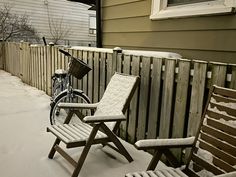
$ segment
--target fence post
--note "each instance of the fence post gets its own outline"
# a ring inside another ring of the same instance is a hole
[[[122,49],[120,47],[116,47],[113,49],[112,62],[112,72],[111,73],[112,75],[116,72],[117,68],[117,62],[118,54],[121,53],[122,53]]]

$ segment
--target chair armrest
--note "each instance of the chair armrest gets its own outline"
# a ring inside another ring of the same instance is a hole
[[[96,109],[98,104],[99,103],[86,104],[88,103],[59,103],[58,106],[60,108],[66,109],[65,108],[76,110],[81,109]]]
[[[236,171],[235,171],[233,172],[232,172],[224,174],[213,176],[216,177],[236,177]]]
[[[115,115],[99,116],[88,116],[84,117],[83,121],[87,123],[91,123],[106,122],[119,121],[126,120],[126,119],[125,115],[121,114],[119,115]]]
[[[193,146],[193,145],[195,138],[196,137],[187,137],[189,138],[184,138],[166,139],[152,139],[140,140],[135,143],[135,147],[140,150],[152,149],[159,148],[168,148],[185,147],[189,147]]]

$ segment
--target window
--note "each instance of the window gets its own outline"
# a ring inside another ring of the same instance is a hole
[[[183,17],[196,16],[207,15],[222,14],[231,13],[235,12],[236,2],[235,0],[152,0],[152,10],[150,18],[153,19],[159,19],[174,18]]]
[[[94,16],[90,16],[89,19],[89,34],[95,35],[96,33],[96,17]]]
[[[168,1],[168,6],[175,5],[180,5],[187,4],[196,3],[208,1],[214,1],[212,0],[168,0],[167,3]]]

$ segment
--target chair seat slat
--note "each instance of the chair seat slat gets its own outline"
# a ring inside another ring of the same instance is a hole
[[[56,137],[60,139],[64,142],[66,142],[64,143],[71,141],[69,139],[62,134],[52,127],[48,127],[47,130],[48,132],[52,132]]]
[[[90,134],[93,127],[89,126],[86,126],[88,125],[84,123],[80,123],[78,127],[77,124],[73,125],[74,124],[62,125],[54,125],[51,127],[49,127],[49,130],[65,143],[67,144],[70,143],[83,142],[87,140]],[[97,136],[96,134],[95,139],[107,138],[107,135],[100,131],[98,131]]]

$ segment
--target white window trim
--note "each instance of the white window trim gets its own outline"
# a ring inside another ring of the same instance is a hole
[[[220,14],[234,13],[235,11],[236,4],[236,0],[220,0],[204,2],[196,3],[191,4],[179,5],[168,7],[167,4],[168,0],[152,0],[152,10],[151,12],[150,19],[154,20],[156,19],[177,18],[195,16],[209,15]]]

